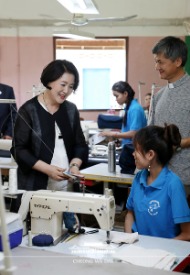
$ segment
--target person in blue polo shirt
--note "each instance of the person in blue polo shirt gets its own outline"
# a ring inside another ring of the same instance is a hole
[[[136,167],[135,165],[134,158],[132,154],[134,150],[132,140],[136,132],[143,127],[147,126],[147,122],[143,107],[140,105],[135,97],[135,92],[131,86],[126,81],[120,81],[115,83],[112,87],[113,96],[115,97],[118,104],[122,106],[125,105],[124,112],[122,127],[121,132],[115,131],[104,131],[99,134],[102,136],[109,137],[117,139],[121,139],[122,143],[122,151],[119,160],[119,164],[121,168],[121,173],[132,174],[134,173]]]
[[[136,175],[133,182],[130,194],[128,198],[126,206],[128,210],[125,220],[125,232],[129,233],[133,232],[137,232],[142,235],[146,235],[167,238],[190,241],[190,210],[187,201],[184,187],[182,182],[178,176],[175,173],[168,169],[167,165],[173,154],[177,153],[177,149],[181,141],[181,136],[178,127],[172,124],[164,127],[156,126],[148,126],[140,130],[135,134],[133,142],[135,150],[134,153],[135,162],[138,169],[141,169]]]
[[[135,92],[131,86],[127,82],[123,81],[119,81],[114,83],[112,87],[112,92],[118,104],[122,106],[125,105],[124,111],[122,127],[121,132],[115,131],[104,131],[99,134],[109,138],[120,139],[122,143],[122,149],[119,158],[119,165],[121,169],[121,173],[128,174],[134,174],[136,167],[133,155],[134,149],[132,140],[136,132],[147,125],[147,121],[143,107],[140,105],[135,97]],[[126,202],[126,197],[128,193],[128,189],[115,185],[114,188],[114,193],[116,204],[123,208]]]

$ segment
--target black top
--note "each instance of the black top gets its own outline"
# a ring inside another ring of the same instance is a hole
[[[88,157],[88,148],[80,124],[79,113],[75,105],[68,101],[64,101],[57,112],[52,115],[43,108],[38,101],[36,96],[21,106],[15,124],[13,144],[11,152],[18,165],[18,189],[33,190],[46,189],[47,187],[48,176],[32,169],[33,165],[39,160],[43,161],[50,164],[52,159],[55,145],[55,120],[59,127],[63,138],[69,162],[73,158],[80,158],[83,162],[83,167],[86,165]]]

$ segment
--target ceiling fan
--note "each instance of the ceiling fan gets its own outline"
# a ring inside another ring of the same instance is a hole
[[[62,20],[61,22],[57,22],[56,21],[55,26],[61,26],[69,24],[80,27],[80,26],[84,26],[92,22],[115,22],[126,21],[134,18],[138,16],[137,15],[133,15],[125,17],[114,17],[96,18],[88,18],[83,15],[85,14],[76,13],[74,15],[73,13],[73,18],[70,20]]]

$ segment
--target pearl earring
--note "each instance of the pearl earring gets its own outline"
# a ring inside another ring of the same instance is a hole
[[[149,164],[148,169],[149,173],[150,171],[151,166]]]

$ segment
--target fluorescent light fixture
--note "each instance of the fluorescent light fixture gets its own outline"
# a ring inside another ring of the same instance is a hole
[[[76,30],[69,30],[65,31],[60,31],[54,32],[53,36],[55,36],[67,38],[73,39],[84,40],[91,40],[95,38],[94,34],[87,32],[80,31]]]
[[[74,13],[91,14],[99,14],[99,12],[96,7],[92,0],[57,0],[60,4],[64,6],[69,12]]]

